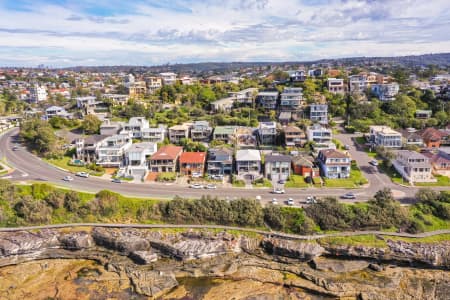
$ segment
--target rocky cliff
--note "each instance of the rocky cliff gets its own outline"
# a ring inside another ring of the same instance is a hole
[[[35,260],[54,259],[83,259],[96,261],[108,271],[118,275],[121,281],[128,281],[134,292],[151,297],[164,295],[178,286],[180,278],[205,277],[238,280],[253,280],[258,282],[291,287],[330,297],[369,299],[444,299],[450,292],[450,243],[429,244],[411,243],[399,241],[387,241],[387,247],[379,248],[364,246],[321,246],[314,242],[298,241],[269,237],[251,237],[223,232],[201,231],[187,231],[183,232],[136,229],[86,228],[82,229],[0,232],[0,268]]]

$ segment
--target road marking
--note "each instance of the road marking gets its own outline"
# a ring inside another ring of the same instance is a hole
[[[30,175],[26,173],[24,173],[20,176],[23,177],[27,177]]]

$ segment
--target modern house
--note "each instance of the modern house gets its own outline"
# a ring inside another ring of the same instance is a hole
[[[321,176],[320,175],[320,169],[315,165],[313,157],[299,155],[292,158],[292,163],[293,173],[299,175],[303,176],[305,178],[310,177],[312,178]]]
[[[254,104],[256,96],[258,92],[258,88],[249,88],[236,92],[230,92],[228,95],[234,99],[235,103],[240,104],[250,105]]]
[[[302,106],[304,104],[303,99],[303,89],[301,88],[291,88],[285,87],[280,97],[280,110],[285,111],[298,111]]]
[[[289,147],[303,147],[303,146],[306,142],[306,136],[305,132],[298,127],[296,126],[287,126],[283,129],[284,133],[285,145]]]
[[[381,146],[387,148],[400,148],[402,145],[402,134],[394,130],[387,126],[381,126],[375,125],[369,127],[369,140],[373,146]]]
[[[88,163],[92,162],[96,160],[96,151],[98,146],[111,135],[91,135],[84,138],[79,138],[75,140],[76,158],[80,160]]]
[[[292,82],[304,82],[306,79],[306,75],[305,70],[299,69],[301,70],[291,70],[287,71],[287,72],[289,76],[289,81]]]
[[[163,142],[167,135],[167,129],[166,125],[164,125],[160,124],[158,127],[154,127],[144,128],[142,132],[142,139],[143,141],[155,143],[159,143]]]
[[[133,82],[128,85],[128,89],[129,97],[133,98],[137,98],[142,97],[147,94],[147,87],[145,81],[136,81],[134,82]]]
[[[320,150],[318,155],[317,160],[320,166],[321,171],[323,176],[327,178],[349,178],[350,176],[351,163],[350,158],[343,153],[332,149],[326,150]]]
[[[276,144],[277,134],[277,129],[276,122],[260,122],[258,128],[257,132],[259,140],[260,145],[274,145]]]
[[[133,144],[127,149],[125,153],[125,157],[126,175],[135,177],[136,178],[144,178],[148,170],[148,160],[157,150],[157,144],[153,143],[144,142],[140,143]]]
[[[221,141],[227,144],[234,144],[235,138],[235,132],[237,128],[236,126],[216,126],[214,129],[213,136],[213,140],[220,141]]]
[[[123,106],[127,104],[129,99],[129,95],[115,94],[104,94],[103,97],[105,99],[111,101],[113,105],[119,106]]]
[[[205,168],[206,156],[206,152],[183,152],[180,156],[180,174],[183,175],[193,176],[198,177],[202,177],[204,173]]]
[[[279,181],[281,180],[286,181],[290,177],[291,171],[291,163],[292,157],[288,155],[281,155],[274,154],[270,155],[265,155],[265,167],[264,165],[265,172],[265,177],[270,180],[275,181]]]
[[[358,75],[352,75],[348,77],[349,79],[349,88],[350,92],[355,92],[362,93],[366,91],[369,88],[370,84],[367,78],[367,74],[360,74]]]
[[[278,91],[262,91],[257,94],[257,101],[258,105],[266,110],[275,110],[277,107],[277,103],[279,94]]]
[[[332,141],[332,130],[321,125],[317,123],[307,127],[307,135],[308,141],[311,141],[316,143],[323,144],[331,143]]]
[[[68,118],[66,119],[72,118],[73,114],[69,113],[65,110],[65,108],[58,106],[49,106],[45,111],[45,119],[48,120],[54,117],[55,117]]]
[[[208,121],[195,121],[192,125],[190,133],[191,139],[194,141],[207,142],[210,140],[212,131],[212,127],[210,126]]]
[[[311,104],[310,107],[310,120],[315,123],[316,122],[322,124],[328,124],[328,105],[326,104]]]
[[[151,157],[149,161],[149,168],[151,172],[176,172],[178,167],[179,158],[182,152],[183,152],[183,148],[178,146],[170,145],[161,147],[156,153],[154,153]]]
[[[175,83],[176,83],[177,79],[177,74],[176,74],[172,72],[164,72],[159,74],[161,78],[164,85],[171,85]]]
[[[105,119],[102,123],[100,127],[100,134],[103,135],[109,135],[107,136],[118,134],[122,129],[122,123],[120,122],[114,122],[109,119]]]
[[[237,150],[236,155],[236,171],[238,176],[243,179],[252,181],[261,177],[261,156],[259,150],[249,149],[243,150]]]
[[[123,124],[123,128],[122,132],[125,133],[130,133],[133,139],[134,138],[142,138],[142,133],[144,129],[149,128],[149,121],[144,117],[133,117],[129,119],[128,123]]]
[[[390,83],[386,84],[376,84],[371,86],[371,90],[375,95],[378,98],[382,101],[391,101],[395,100],[395,96],[398,94],[399,90],[399,85],[396,83]]]
[[[416,118],[419,119],[427,119],[431,118],[432,114],[432,111],[430,110],[416,110],[415,115]]]
[[[182,139],[187,139],[189,136],[190,124],[186,124],[176,125],[169,128],[169,139],[171,143],[178,144],[180,143]]]
[[[94,96],[86,96],[82,97],[76,97],[77,104],[77,108],[82,109],[90,110],[91,109],[95,109],[97,105],[101,103],[101,101],[97,101],[97,98]]]
[[[328,78],[327,83],[327,87],[328,91],[334,94],[344,94],[345,92],[344,80],[343,79],[333,78]]]
[[[132,139],[130,135],[126,134],[117,134],[119,135],[114,135],[107,138],[97,145],[96,152],[97,159],[95,164],[105,167],[121,167],[124,162],[125,154],[126,150],[130,148],[132,144]]]
[[[147,85],[148,92],[151,94],[152,94],[157,90],[162,87],[162,78],[160,77],[152,76],[148,76],[144,79]]]
[[[216,148],[212,148],[208,150],[207,163],[207,173],[209,177],[220,175],[228,175],[232,174],[233,168],[233,150],[229,148],[225,147],[218,147]]]
[[[234,97],[226,97],[228,98],[223,98],[216,101],[210,103],[211,108],[212,112],[230,112],[232,109],[234,105],[235,99]]]
[[[431,171],[432,167],[428,158],[422,154],[418,153],[414,151],[406,150],[399,150],[396,154],[396,158],[393,162],[393,166],[406,181],[412,184],[415,182],[435,182],[436,180],[432,175]]]

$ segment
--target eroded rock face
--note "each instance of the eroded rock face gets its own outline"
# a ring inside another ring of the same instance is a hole
[[[269,239],[264,239],[261,243],[262,247],[270,254],[273,255],[280,256],[297,259],[304,261],[309,261],[315,257],[319,256],[324,252],[324,248],[319,245],[315,243],[302,242],[290,240],[286,240],[271,238],[267,238]]]

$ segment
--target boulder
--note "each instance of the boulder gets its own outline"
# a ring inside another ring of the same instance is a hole
[[[261,245],[266,252],[272,255],[298,259],[302,261],[309,261],[314,258],[321,255],[324,251],[323,247],[316,243],[304,242],[290,240],[286,240],[274,238],[265,238],[261,243]]]

